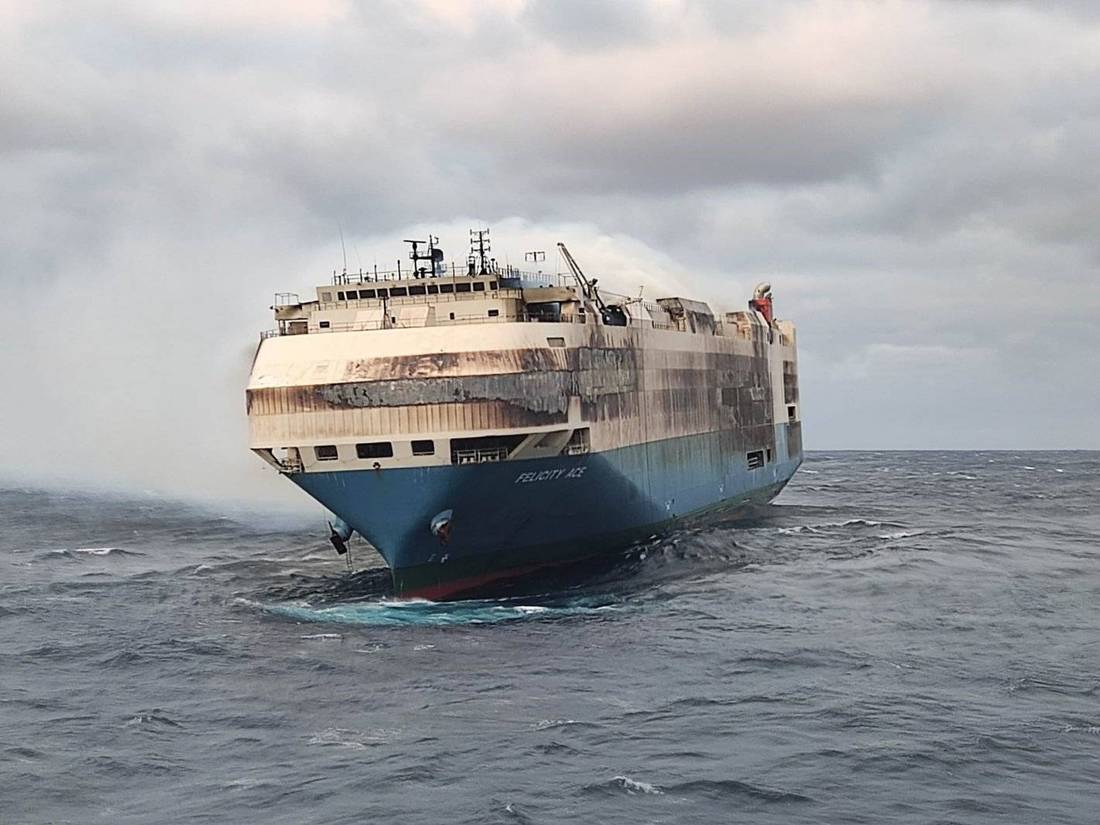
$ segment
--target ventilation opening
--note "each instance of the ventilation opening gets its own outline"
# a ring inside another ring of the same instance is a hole
[[[565,341],[564,337],[548,337],[547,342],[550,347],[559,347],[557,348],[565,347]]]
[[[499,315],[499,310],[497,309],[489,309],[488,312],[488,317],[498,317]]]
[[[434,455],[435,451],[434,440],[415,440],[411,442],[412,450],[412,455],[417,456]]]
[[[338,460],[338,453],[336,445],[320,445],[314,447],[315,458],[320,461]]]
[[[490,436],[451,439],[450,445],[451,453],[451,460],[453,464],[465,464],[503,461],[507,459],[509,455],[525,438],[524,434],[516,435]]]
[[[748,452],[746,455],[747,462],[749,470],[760,468],[765,465],[765,459],[764,452],[760,450]]]
[[[590,450],[590,428],[585,427],[575,429],[572,434],[569,440],[561,451],[563,455],[574,455],[587,454]]]
[[[370,443],[362,443],[356,444],[356,451],[357,457],[361,459],[382,458],[389,458],[393,456],[393,450],[391,442],[372,442]]]
[[[320,321],[319,324],[319,328],[322,329],[329,329],[331,325],[329,321]]]
[[[542,322],[561,322],[561,307],[560,303],[554,302],[544,302],[542,303],[531,303],[526,306],[528,317],[531,321]]]
[[[792,421],[796,419],[796,405],[788,405],[787,407],[788,419]]]

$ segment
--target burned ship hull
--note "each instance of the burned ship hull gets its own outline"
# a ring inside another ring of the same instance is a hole
[[[753,311],[729,313],[717,320],[705,304],[675,298],[624,306],[611,314],[584,289],[529,288],[515,278],[490,273],[370,284],[369,289],[319,288],[318,302],[292,304],[283,314],[302,327],[260,341],[247,394],[253,450],[333,513],[335,544],[358,532],[375,547],[392,570],[397,594],[438,599],[491,591],[494,584],[544,567],[615,552],[681,519],[712,511],[730,511],[773,498],[794,474],[802,459],[794,327]],[[370,315],[384,288],[383,319]]]
[[[715,459],[723,455],[720,435],[700,434],[611,450],[603,453],[453,467],[430,467],[379,472],[374,470],[293,475],[292,480],[377,546],[392,571],[397,594],[439,599],[486,591],[489,585],[549,566],[615,553],[685,518],[715,511],[732,512],[754,503],[765,503],[777,495],[797,469],[800,458],[789,459],[752,470]],[[453,513],[449,538],[444,544],[428,529],[434,516],[448,510]]]

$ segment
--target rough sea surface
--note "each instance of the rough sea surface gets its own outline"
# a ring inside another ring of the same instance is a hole
[[[392,600],[385,575],[360,543],[351,577],[325,540],[323,518],[299,521],[166,502],[14,488],[0,489],[0,823],[364,823],[750,822],[755,823],[1094,823],[1100,820],[1100,453],[886,453],[813,453],[781,499],[744,521],[689,528],[638,548],[619,564],[546,582],[555,593],[448,605]]]

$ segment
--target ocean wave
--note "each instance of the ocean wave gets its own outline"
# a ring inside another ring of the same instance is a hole
[[[892,522],[860,518],[854,518],[841,521],[826,522],[790,527],[782,527],[776,528],[778,533],[786,535],[805,533],[818,533],[853,527],[868,528],[888,526],[893,527],[905,527],[901,524]]]
[[[600,793],[625,793],[629,795],[646,795],[657,796],[664,795],[663,791],[654,784],[632,778],[626,775],[618,775],[607,781],[585,786],[584,791]]]
[[[159,728],[178,728],[182,729],[183,725],[166,715],[157,708],[152,711],[139,713],[127,720],[125,724],[126,727]]]
[[[357,750],[364,750],[369,747],[388,743],[399,737],[400,733],[397,729],[381,728],[369,730],[353,730],[332,727],[313,734],[308,741],[308,745],[333,746]]]
[[[876,536],[879,540],[889,541],[898,540],[920,536],[925,534],[925,531],[918,530],[910,531],[906,531],[902,530],[880,534]]]
[[[669,794],[689,796],[702,796],[714,799],[751,798],[763,801],[784,803],[797,802],[811,802],[811,798],[801,794],[764,787],[736,780],[725,779],[723,780],[692,780],[667,786],[665,790]]]
[[[99,557],[138,557],[147,556],[146,552],[124,549],[119,547],[112,546],[108,547],[92,547],[58,548],[36,551],[35,559],[44,560],[54,558],[61,558],[76,560],[94,556]]]
[[[532,729],[536,731],[542,731],[572,727],[589,728],[599,727],[599,725],[593,722],[569,719],[543,719],[533,725]]]
[[[237,603],[277,616],[297,621],[375,626],[433,626],[476,625],[526,621],[545,621],[590,616],[606,616],[608,612],[616,610],[617,606],[579,602],[556,605],[533,605],[481,600],[446,602],[434,602],[423,600],[385,600],[322,605],[306,603],[264,603],[246,599],[237,599]]]

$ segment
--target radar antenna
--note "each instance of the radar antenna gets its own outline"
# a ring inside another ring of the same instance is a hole
[[[413,260],[414,277],[422,278],[426,276],[429,270],[424,267],[418,267],[417,261],[427,261],[430,265],[430,272],[432,277],[439,275],[439,266],[443,259],[443,252],[437,245],[439,240],[438,236],[433,236],[429,233],[427,241],[407,239],[402,242],[412,245],[409,257]],[[424,244],[427,248],[427,254],[421,254],[418,248]]]

